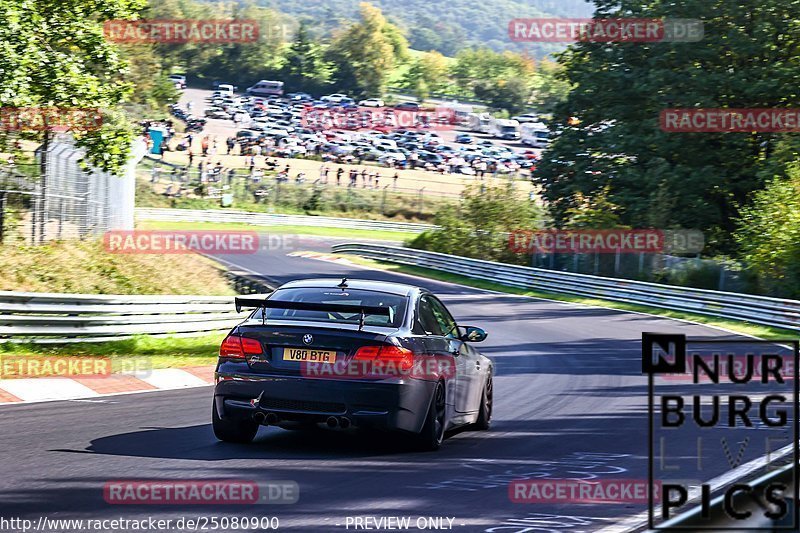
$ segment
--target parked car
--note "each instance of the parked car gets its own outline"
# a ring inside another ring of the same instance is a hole
[[[174,74],[168,75],[168,79],[172,81],[181,89],[185,89],[186,87],[186,76],[182,75]]]
[[[313,101],[313,97],[307,93],[299,92],[291,93],[285,95],[287,99],[293,102],[308,102]]]
[[[384,107],[385,105],[384,101],[378,98],[368,98],[370,99],[361,100],[358,105],[366,107]]]
[[[257,139],[261,137],[261,135],[255,131],[247,130],[241,130],[237,131],[235,137],[239,139]]]
[[[213,107],[205,109],[204,114],[205,117],[215,119],[230,119],[230,114],[221,108],[216,107]]]
[[[415,102],[403,102],[394,106],[395,109],[400,110],[406,110],[417,111],[421,109],[420,104]]]
[[[342,102],[343,100],[349,98],[344,94],[334,93],[336,94],[327,95],[320,98],[321,101],[327,103],[332,103],[337,104]]]

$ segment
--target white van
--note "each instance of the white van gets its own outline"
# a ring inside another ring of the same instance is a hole
[[[246,93],[251,96],[268,97],[281,97],[284,92],[284,83],[281,81],[265,80],[261,80],[246,90]]]
[[[227,84],[219,84],[216,90],[224,95],[232,97],[235,93],[235,88],[233,85]]]
[[[537,148],[546,148],[550,142],[550,133],[548,128],[543,123],[537,122],[525,123],[520,126],[521,141],[523,144]]]
[[[520,124],[516,120],[498,119],[493,118],[490,122],[489,132],[488,133],[497,138],[507,140],[516,140],[520,138]]]
[[[478,133],[489,133],[489,126],[492,119],[491,115],[486,113],[478,114],[472,113],[467,115],[467,127],[470,131]]]

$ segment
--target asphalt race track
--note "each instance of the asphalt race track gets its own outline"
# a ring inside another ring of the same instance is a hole
[[[647,480],[647,437],[646,378],[641,375],[640,339],[642,331],[671,332],[712,339],[731,337],[725,331],[645,315],[509,296],[438,282],[272,252],[221,258],[280,282],[300,278],[329,276],[413,282],[439,294],[461,323],[485,327],[490,336],[479,348],[496,360],[494,421],[491,432],[461,432],[450,437],[438,453],[410,453],[392,436],[326,431],[308,433],[262,428],[253,446],[217,443],[210,428],[211,387],[83,400],[0,407],[0,441],[4,457],[0,482],[0,515],[36,519],[43,515],[52,518],[196,518],[204,516],[278,516],[282,529],[313,531],[345,531],[348,517],[411,516],[412,526],[419,517],[451,518],[453,530],[507,532],[596,531],[647,508],[640,504],[561,505],[511,503],[507,485],[514,479],[542,477],[563,478],[590,476]],[[108,480],[197,479],[294,480],[300,485],[300,501],[291,505],[238,506],[110,505],[103,499],[103,486]],[[723,457],[707,461],[708,479],[729,470]],[[329,249],[329,241],[319,240],[319,249]]]

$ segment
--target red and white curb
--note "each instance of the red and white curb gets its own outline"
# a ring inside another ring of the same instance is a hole
[[[208,386],[214,383],[214,366],[157,369],[144,372],[104,375],[89,377],[64,377],[0,379],[0,405],[60,400],[86,399],[119,394],[200,387]]]

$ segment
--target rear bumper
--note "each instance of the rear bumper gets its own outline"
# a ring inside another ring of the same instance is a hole
[[[227,374],[219,373],[214,395],[217,412],[222,419],[252,419],[256,413],[275,413],[281,420],[294,421],[323,422],[332,416],[349,418],[353,426],[358,427],[419,432],[424,424],[435,382],[415,379],[369,381],[320,379],[286,376],[260,376]]]

